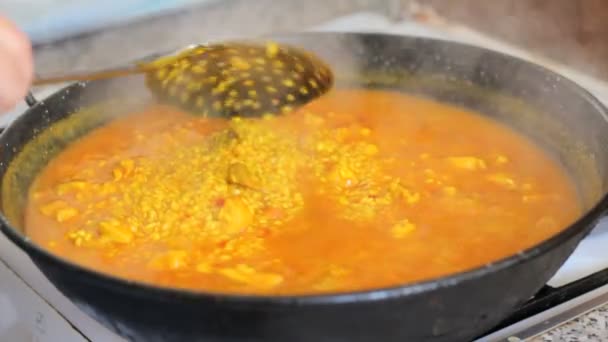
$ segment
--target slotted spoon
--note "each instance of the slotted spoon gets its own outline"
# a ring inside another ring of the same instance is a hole
[[[286,113],[323,95],[333,86],[334,77],[330,67],[315,55],[299,48],[273,42],[258,44],[246,42],[231,42],[216,44],[191,46],[170,55],[121,67],[86,73],[75,73],[38,77],[34,80],[33,85],[41,85],[71,81],[87,81],[111,78],[141,73],[145,74],[146,85],[157,99],[162,102],[172,104],[190,112],[202,115],[230,117],[235,116],[260,116],[266,114],[275,114]]]

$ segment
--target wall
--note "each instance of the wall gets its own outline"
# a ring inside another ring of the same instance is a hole
[[[604,0],[494,0],[490,1],[472,0],[447,1],[441,0],[418,0],[419,3],[430,5],[442,16],[463,22],[471,27],[514,43],[532,50],[539,51],[549,57],[608,80],[608,1]]]
[[[395,3],[401,3],[404,10],[413,2],[433,6],[440,15],[463,23],[481,31],[501,38],[602,78],[608,80],[608,0],[390,0],[336,0],[332,1],[322,0],[223,0],[221,6],[209,6],[162,18],[151,19],[89,35],[62,43],[37,48],[37,67],[39,71],[75,68],[99,67],[138,57],[145,54],[195,41],[202,41],[210,37],[227,36],[234,34],[262,34],[278,30],[291,30],[314,25],[334,17],[356,11],[375,10],[387,14],[387,9],[396,8]]]

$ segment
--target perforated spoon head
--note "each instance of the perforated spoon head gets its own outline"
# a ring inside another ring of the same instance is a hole
[[[257,45],[252,43],[233,42],[220,44],[195,46],[175,56],[159,59],[149,64],[151,70],[146,75],[146,84],[155,96],[163,102],[175,105],[190,112],[202,115],[225,117],[239,116],[248,117],[286,113],[321,96],[331,89],[334,79],[331,69],[325,62],[311,53],[294,47],[271,42]]]

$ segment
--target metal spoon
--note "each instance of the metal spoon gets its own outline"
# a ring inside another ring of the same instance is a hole
[[[326,93],[333,85],[334,78],[330,67],[323,61],[311,53],[298,48],[272,42],[261,44],[238,42],[192,46],[170,55],[126,66],[87,73],[78,73],[39,77],[34,80],[33,85],[41,85],[71,81],[87,81],[111,78],[135,74],[144,73],[147,86],[157,99],[197,114],[213,116],[260,116],[266,114],[286,113]]]

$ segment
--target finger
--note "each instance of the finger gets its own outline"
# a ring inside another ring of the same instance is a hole
[[[22,32],[12,23],[6,19],[0,17],[0,112],[5,111],[11,108],[20,100],[25,96],[30,85],[33,75],[33,62],[31,45],[26,35]]]

